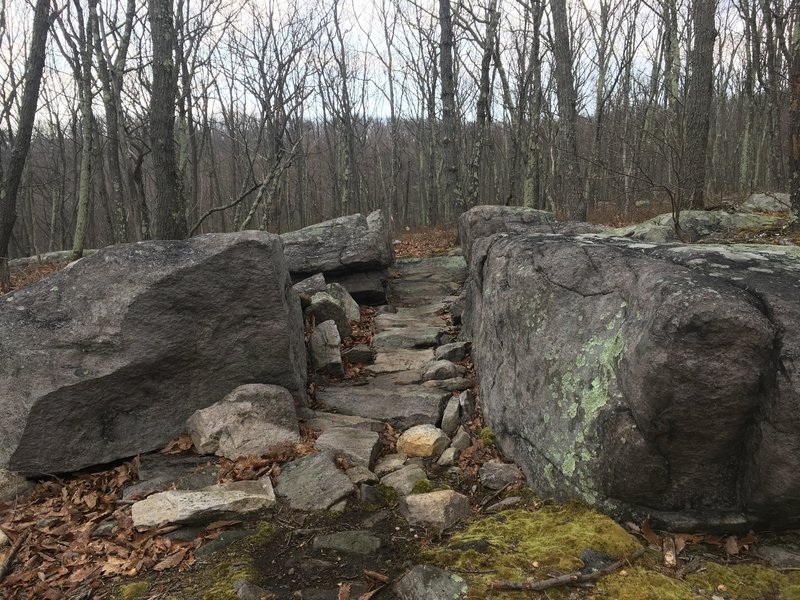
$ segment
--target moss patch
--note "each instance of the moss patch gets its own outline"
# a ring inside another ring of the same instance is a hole
[[[147,597],[150,589],[150,583],[143,581],[121,585],[114,596],[115,600],[136,600]]]
[[[449,485],[437,482],[433,482],[428,479],[424,479],[415,483],[410,494],[423,494],[437,491],[441,491],[451,489]]]
[[[692,591],[692,587],[684,581],[677,580],[663,574],[640,567],[634,567],[610,575],[598,581],[597,587],[600,597],[618,600],[691,600],[703,598]]]
[[[495,445],[496,441],[495,435],[491,428],[485,427],[480,430],[479,436],[483,444],[487,447]]]
[[[615,557],[626,556],[638,548],[640,543],[612,520],[596,511],[577,503],[570,503],[559,506],[546,506],[536,511],[521,509],[506,511],[494,516],[480,519],[452,537],[446,545],[423,549],[423,559],[453,570],[469,580],[471,598],[486,598],[491,582],[497,580],[522,581],[530,577],[543,580],[552,571],[570,572],[584,566],[579,556],[587,548],[605,552]],[[520,595],[492,593],[493,598],[518,598]]]
[[[712,562],[704,562],[702,570],[688,576],[687,581],[695,588],[708,593],[718,593],[719,586],[725,586],[723,595],[727,598],[735,598],[743,600],[760,599],[771,593],[773,584],[782,598],[788,599],[800,599],[800,572],[781,572],[759,564],[747,564],[725,565]]]

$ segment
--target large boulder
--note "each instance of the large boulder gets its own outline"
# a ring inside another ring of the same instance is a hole
[[[472,354],[481,382],[482,410],[502,449],[524,469],[530,482],[541,494],[582,499],[616,513],[641,517],[649,512],[667,526],[729,529],[759,525],[784,527],[800,525],[800,305],[798,301],[800,250],[773,246],[660,246],[590,235],[496,235],[480,248],[482,255],[474,257],[468,302],[473,336]]]
[[[662,243],[684,241],[691,242],[701,241],[714,236],[723,236],[742,230],[755,230],[774,227],[786,222],[784,217],[745,213],[730,213],[721,210],[715,211],[685,210],[680,213],[679,221],[683,240],[676,231],[672,214],[667,212],[642,223],[620,228],[610,229],[605,232],[609,235],[629,238],[650,243]]]
[[[745,211],[768,212],[791,212],[791,199],[789,193],[773,192],[768,193],[753,193],[741,207]]]
[[[305,398],[306,368],[302,315],[285,265],[280,238],[259,231],[230,234],[208,234],[185,241],[148,242],[110,247],[32,285],[0,297],[0,465],[29,475],[70,471],[115,460],[159,448],[181,433],[194,411],[212,404],[243,383],[274,383],[288,389],[301,403]]]
[[[479,205],[462,214],[459,220],[459,237],[463,254],[468,263],[470,259],[472,244],[478,239],[498,233],[517,232],[522,231],[532,226],[554,224],[556,220],[553,213],[524,207],[495,205]]]
[[[294,279],[299,280],[317,273],[324,273],[327,281],[341,283],[360,304],[381,304],[386,302],[387,267],[391,266],[394,260],[393,248],[391,243],[389,225],[382,211],[378,210],[366,216],[359,214],[341,217],[313,225],[281,236],[284,242],[287,265]]]

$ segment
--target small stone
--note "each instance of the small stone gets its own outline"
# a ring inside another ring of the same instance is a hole
[[[372,468],[380,448],[380,438],[378,433],[362,429],[347,427],[333,427],[325,430],[316,441],[316,447],[321,450],[327,450],[335,456],[344,458],[354,465],[363,465],[368,469]]]
[[[437,465],[442,466],[450,466],[456,463],[458,456],[459,452],[460,451],[452,447],[445,449],[437,462]]]
[[[448,401],[443,414],[441,428],[447,436],[451,436],[455,433],[460,423],[459,419],[460,415],[460,405],[459,398],[454,396]]]
[[[424,469],[425,467],[425,462],[424,458],[420,457],[409,457],[405,462],[405,466],[417,466]]]
[[[448,437],[441,429],[429,424],[425,424],[412,427],[404,432],[397,441],[397,450],[410,456],[425,457],[438,457],[448,445],[450,441]]]
[[[284,465],[275,489],[277,495],[286,500],[292,509],[313,511],[330,509],[334,504],[356,491],[348,476],[337,468],[333,456],[327,453],[323,452],[318,454],[301,458]]]
[[[101,538],[110,537],[118,523],[116,518],[112,517],[108,517],[99,523],[91,533],[89,537]],[[2,543],[0,540],[0,547],[2,547]]]
[[[513,496],[514,497],[509,497],[491,505],[486,508],[486,514],[492,514],[515,507],[522,503],[523,499],[521,497]]]
[[[430,565],[416,565],[394,585],[394,592],[400,600],[460,600],[467,597],[468,586],[465,580],[459,576]]]
[[[343,376],[344,372],[340,350],[341,338],[334,320],[327,320],[317,325],[309,338],[309,349],[312,365],[315,370],[335,376]]]
[[[362,465],[357,465],[350,468],[345,471],[346,474],[355,485],[366,484],[375,484],[379,482],[379,478],[371,471],[366,467]]]
[[[483,486],[492,490],[499,490],[518,482],[523,478],[521,470],[515,465],[495,461],[491,461],[484,464],[480,467],[479,474],[480,481]]]
[[[378,460],[375,466],[374,471],[377,476],[382,478],[382,477],[400,469],[404,466],[408,457],[404,454],[388,454]]]
[[[233,587],[237,595],[237,600],[273,600],[277,598],[275,594],[247,580],[238,580],[233,583]]]
[[[358,487],[358,495],[359,501],[369,504],[378,504],[382,501],[382,497],[377,487],[366,484],[360,484]]]
[[[333,513],[341,514],[344,513],[347,507],[348,501],[347,499],[344,499],[331,506],[328,510]]]
[[[413,465],[404,467],[385,476],[381,480],[381,484],[395,489],[400,496],[405,496],[411,493],[415,484],[419,481],[426,479],[427,476],[424,470],[417,466]]]
[[[471,390],[468,389],[461,392],[459,396],[459,400],[461,411],[462,424],[470,421],[474,418],[475,408],[475,401]]]
[[[455,436],[453,436],[451,443],[451,447],[461,451],[467,448],[471,445],[471,439],[469,434],[462,425],[456,432]]]
[[[326,282],[323,273],[319,273],[311,277],[305,279],[293,285],[292,289],[297,293],[301,301],[301,305],[304,309],[309,306],[312,296],[317,293],[326,291]]]
[[[468,497],[452,490],[443,490],[422,494],[417,494],[406,496],[400,500],[400,512],[410,524],[438,529],[447,529],[462,519],[467,517],[471,514]]]
[[[398,311],[397,307],[390,305],[382,305],[375,308],[375,315],[388,314],[396,314]]]
[[[353,347],[347,350],[344,355],[351,364],[372,364],[374,361],[374,352],[369,346],[361,344]]]
[[[358,305],[347,290],[343,286],[338,283],[330,283],[327,287],[327,293],[331,295],[341,306],[347,318],[351,321],[357,321],[361,318],[359,306]]]
[[[453,342],[438,347],[435,351],[435,358],[438,360],[447,360],[453,362],[458,362],[465,359],[470,349],[470,342]]]
[[[316,550],[333,550],[339,552],[350,554],[364,555],[365,556],[373,554],[378,551],[381,546],[381,540],[367,531],[361,530],[354,530],[316,536],[312,543],[312,547]]]
[[[458,377],[464,374],[464,368],[459,366],[448,360],[435,360],[427,365],[422,372],[422,377],[423,381],[449,379]]]

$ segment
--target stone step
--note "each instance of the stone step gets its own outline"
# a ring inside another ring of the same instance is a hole
[[[317,390],[317,400],[326,408],[345,415],[350,415],[387,422],[394,428],[404,430],[415,425],[424,424],[436,425],[440,422],[446,403],[450,396],[449,392],[429,389],[416,385],[399,386],[371,384],[359,387],[345,386],[333,386]]]

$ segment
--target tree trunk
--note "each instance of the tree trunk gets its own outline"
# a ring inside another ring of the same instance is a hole
[[[794,26],[791,45],[792,57],[790,68],[790,169],[790,187],[792,211],[796,217],[800,216],[800,3],[795,3],[793,8],[794,16]]]
[[[683,173],[683,182],[682,205],[692,209],[702,209],[704,205],[704,196],[706,177],[706,162],[710,123],[710,114],[713,85],[713,53],[716,34],[715,25],[716,0],[694,0],[693,11],[694,44],[690,56],[690,70],[686,106],[686,140],[684,153],[682,157]]]
[[[25,79],[17,130],[8,164],[0,167],[0,292],[10,286],[10,276],[8,268],[9,247],[16,218],[16,203],[20,184],[31,140],[38,101],[40,87],[45,61],[48,30],[50,26],[50,0],[37,0],[34,14],[30,49],[26,66]]]
[[[172,0],[149,0],[149,16],[151,27],[153,60],[150,105],[150,135],[152,147],[152,159],[155,178],[155,192],[152,231],[153,239],[184,239],[187,234],[187,228],[184,202],[178,185],[174,135],[177,82],[174,55],[177,38],[174,22]]]
[[[460,186],[457,131],[458,133],[455,97],[455,85],[453,61],[454,41],[451,7],[450,0],[439,0],[440,50],[439,60],[440,64],[442,115],[441,142],[443,163],[444,191],[447,206],[453,214],[460,215],[465,209],[463,196]]]
[[[554,31],[555,76],[556,81],[559,119],[560,153],[561,161],[560,170],[561,188],[564,195],[561,207],[569,220],[584,221],[586,218],[586,205],[581,189],[577,147],[577,100],[573,74],[573,55],[571,47],[566,0],[550,0]]]

